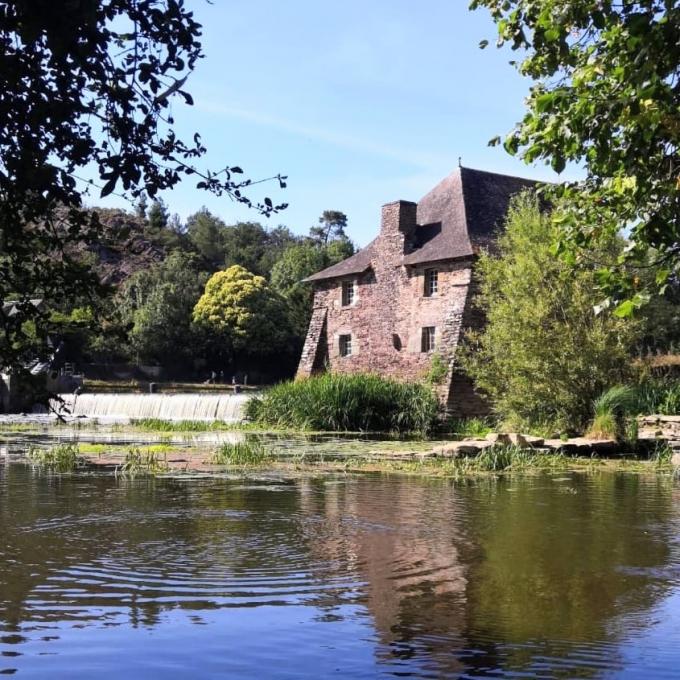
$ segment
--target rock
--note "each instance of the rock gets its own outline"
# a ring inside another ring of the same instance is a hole
[[[672,455],[671,460],[671,464],[675,467],[680,467],[680,452],[677,452]]]
[[[494,444],[505,445],[511,445],[510,435],[503,433],[489,433],[485,438],[487,442]]]
[[[544,438],[535,437],[530,435],[525,435],[518,433],[511,433],[508,435],[511,444],[520,448],[541,448],[544,444]]]

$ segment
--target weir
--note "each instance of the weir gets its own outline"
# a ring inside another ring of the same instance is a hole
[[[243,409],[250,396],[242,394],[217,394],[195,393],[152,394],[122,393],[87,393],[78,395],[70,394],[59,395],[64,401],[64,407],[69,411],[71,416],[84,416],[92,418],[123,419],[139,419],[156,418],[166,420],[191,420],[212,421],[217,420],[234,424],[244,419]],[[52,405],[55,410],[59,408],[58,402],[54,401]]]

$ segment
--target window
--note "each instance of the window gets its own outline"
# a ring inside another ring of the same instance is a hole
[[[426,269],[425,272],[424,290],[424,294],[427,298],[437,294],[438,290],[438,270],[434,269]]]
[[[421,344],[421,352],[430,352],[434,351],[435,347],[435,327],[422,327]]]
[[[351,281],[342,281],[342,306],[350,306],[354,303],[355,299],[355,284],[353,280]]]
[[[339,335],[339,348],[340,356],[343,357],[350,356],[352,353],[352,336],[349,334],[345,335]]]

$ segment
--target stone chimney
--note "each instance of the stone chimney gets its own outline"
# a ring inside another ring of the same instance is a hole
[[[388,251],[392,257],[398,258],[400,263],[402,256],[412,251],[416,225],[417,203],[408,201],[396,201],[382,206],[382,214],[380,240],[384,251]]]

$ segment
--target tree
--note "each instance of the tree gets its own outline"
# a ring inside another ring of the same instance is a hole
[[[192,325],[192,312],[203,291],[208,275],[199,271],[199,264],[196,257],[175,251],[165,260],[151,269],[139,271],[127,280],[119,295],[119,303],[131,327],[129,334],[132,349],[142,361],[150,361],[175,369],[190,365],[196,349],[196,335]]]
[[[641,331],[639,322],[604,314],[597,315],[594,310],[597,299],[595,267],[575,270],[552,254],[552,247],[558,229],[548,216],[540,213],[536,199],[526,193],[511,203],[505,230],[498,240],[499,256],[482,253],[476,268],[481,290],[476,303],[487,316],[487,324],[482,332],[469,334],[467,351],[463,354],[463,364],[478,386],[490,396],[499,414],[516,426],[539,425],[578,430],[585,427],[591,415],[593,401],[603,390],[624,380],[631,370],[633,349]],[[620,243],[613,239],[597,252],[598,259],[605,264],[614,261],[620,251]]]
[[[345,232],[347,225],[347,217],[343,212],[332,210],[327,210],[322,213],[318,220],[318,225],[310,227],[310,238],[314,241],[321,245],[327,245],[331,240],[338,239],[347,239]]]
[[[0,280],[0,301],[16,300],[15,314],[0,316],[0,368],[20,370],[30,354],[45,353],[48,316],[43,307],[30,303],[31,297],[55,301],[91,290],[97,284],[93,273],[72,258],[69,245],[97,242],[101,227],[97,212],[83,210],[83,195],[98,185],[102,197],[120,190],[137,199],[143,192],[153,199],[160,191],[173,188],[183,177],[193,176],[199,188],[229,196],[268,215],[280,208],[267,198],[258,203],[245,194],[253,180],[241,179],[242,169],[231,165],[216,173],[195,166],[206,150],[197,134],[189,144],[176,136],[170,106],[178,97],[190,105],[193,99],[183,86],[201,55],[200,26],[181,0],[109,0],[61,3],[45,0],[3,3],[0,9]],[[80,177],[94,167],[99,179],[89,183]]]
[[[288,304],[290,317],[294,332],[299,342],[304,340],[312,313],[313,295],[312,287],[302,281],[307,277],[352,255],[354,250],[352,242],[347,239],[331,241],[326,247],[321,247],[310,240],[289,247],[284,251],[271,269],[271,283],[273,288],[285,298]]]
[[[265,277],[269,276],[272,266],[286,247],[297,240],[287,228],[280,226],[273,230],[269,231],[260,224],[251,222],[240,222],[234,225],[228,226],[223,230],[224,248],[224,266],[240,265],[249,271]]]
[[[303,243],[286,249],[271,270],[271,283],[273,288],[285,298],[288,304],[291,323],[296,336],[300,340],[305,338],[312,311],[313,291],[310,285],[302,282],[304,278],[325,268],[328,260],[323,249],[310,243]]]
[[[211,276],[205,287],[205,291],[194,308],[193,320],[201,328],[215,335],[214,346],[221,355],[222,361],[265,356],[274,356],[287,351],[291,334],[284,300],[269,287],[264,277],[254,275],[237,264]]]
[[[190,216],[187,221],[187,233],[190,241],[212,269],[217,268],[224,260],[224,249],[223,236],[225,225],[221,219],[215,216],[204,207],[199,211]]]
[[[680,258],[680,5],[669,0],[643,0],[622,2],[582,0],[473,0],[471,8],[488,7],[498,27],[498,46],[509,43],[524,56],[515,63],[520,73],[538,81],[531,89],[524,118],[505,140],[505,148],[512,154],[518,154],[528,163],[544,158],[560,173],[568,162],[582,163],[588,175],[584,181],[559,185],[552,193],[560,199],[553,218],[561,227],[556,237],[556,250],[574,263],[587,259],[589,250],[626,226],[630,244],[623,256],[599,273],[598,282],[617,304],[617,314],[628,315],[648,299],[638,277],[627,265],[642,262],[651,247],[657,250],[654,281],[661,289],[679,273]]]
[[[166,206],[162,199],[158,198],[153,201],[153,202],[148,212],[147,218],[149,227],[152,232],[159,233],[168,226],[169,214]]]

